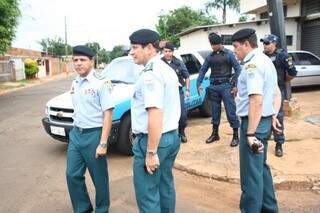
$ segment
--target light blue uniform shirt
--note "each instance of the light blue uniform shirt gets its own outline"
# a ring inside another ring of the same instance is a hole
[[[254,49],[247,55],[243,61],[244,65],[243,65],[241,73],[238,79],[238,91],[236,99],[237,115],[240,116],[248,116],[249,102],[249,95],[257,94],[263,96],[263,103],[262,116],[269,116],[274,114],[274,110],[273,106],[274,98],[276,93],[277,81],[277,73],[275,68],[270,58],[263,53],[259,49]]]
[[[73,80],[71,89],[72,101],[74,108],[74,112],[73,117],[75,126],[83,128],[103,127],[103,112],[109,109],[114,108],[114,104],[112,94],[112,86],[111,82],[106,79],[103,79],[97,75],[95,70],[91,70],[87,76],[83,78],[78,76]]]
[[[148,134],[148,115],[147,108],[155,107],[161,110],[163,114],[162,133],[177,129],[181,111],[180,107],[179,86],[177,75],[173,69],[162,61],[159,56],[155,56],[148,62],[139,77],[135,85],[135,90],[131,103],[132,131],[136,134],[141,133]]]

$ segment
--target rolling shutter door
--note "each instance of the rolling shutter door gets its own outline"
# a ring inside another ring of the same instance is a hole
[[[310,20],[303,22],[302,27],[302,34],[301,49],[307,51],[309,51],[315,54],[320,57],[320,18],[317,19],[311,20]]]

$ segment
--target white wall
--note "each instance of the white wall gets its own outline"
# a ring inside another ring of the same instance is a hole
[[[241,13],[245,13],[247,12],[255,9],[266,5],[266,0],[241,0],[240,3],[240,9]]]
[[[215,32],[219,34],[230,35],[234,34],[237,31],[244,28],[254,28],[256,31],[258,39],[259,40],[265,35],[270,33],[269,23],[262,22],[259,26],[257,23],[246,23],[237,25],[233,27],[225,26],[221,26],[215,27],[207,31],[201,30],[191,33],[180,38],[180,49],[199,50],[210,49],[210,45],[208,39],[208,34],[211,32]],[[293,46],[288,46],[288,50],[295,50],[297,45],[297,23],[293,20],[287,20],[285,25],[286,29],[286,35],[293,35]],[[225,48],[233,49],[233,46],[226,45]],[[259,43],[259,48],[261,49],[263,48],[261,42],[257,42]]]

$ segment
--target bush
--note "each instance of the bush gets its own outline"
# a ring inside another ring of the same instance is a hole
[[[25,73],[28,79],[29,78],[34,78],[36,74],[39,70],[37,62],[31,59],[25,59],[24,63],[25,67]]]

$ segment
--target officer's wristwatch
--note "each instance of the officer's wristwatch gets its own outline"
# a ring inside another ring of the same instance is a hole
[[[157,153],[157,151],[155,150],[147,150],[147,153],[145,154],[152,156],[156,155]]]
[[[103,148],[107,148],[107,146],[108,146],[106,142],[100,142],[99,146]]]

